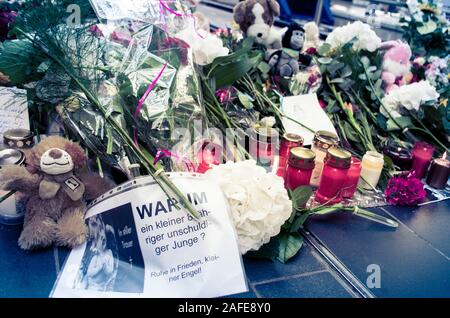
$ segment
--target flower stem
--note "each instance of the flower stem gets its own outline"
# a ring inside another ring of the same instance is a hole
[[[371,141],[370,138],[364,135],[363,131],[359,125],[356,121],[352,114],[349,113],[346,109],[341,95],[340,92],[337,92],[336,88],[330,81],[328,77],[326,77],[327,82],[330,87],[331,91],[336,99],[341,108],[343,109],[347,116],[348,120],[348,121],[353,128],[357,133],[362,143],[364,148],[368,150],[372,150],[376,151],[376,148]]]

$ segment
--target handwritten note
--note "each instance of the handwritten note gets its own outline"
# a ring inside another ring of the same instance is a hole
[[[301,95],[289,97],[284,97],[282,105],[282,110],[286,117],[284,117],[282,122],[286,132],[295,133],[303,137],[305,145],[311,145],[314,136],[314,134],[294,121],[298,122],[315,131],[322,130],[337,133],[331,121],[324,111],[321,107],[316,94],[304,94],[306,95]],[[290,117],[296,121],[289,119]]]
[[[26,90],[16,88],[4,87],[0,87],[0,144],[2,141],[4,132],[10,129],[21,128],[26,129],[30,129],[30,128]]]

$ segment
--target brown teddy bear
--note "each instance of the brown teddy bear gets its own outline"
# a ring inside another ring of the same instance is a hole
[[[96,174],[87,171],[87,158],[83,150],[79,145],[61,137],[53,136],[45,139],[27,153],[26,167],[20,166],[5,166],[0,169],[0,187],[7,191],[17,191],[25,194],[28,198],[23,229],[18,242],[21,249],[28,250],[46,247],[54,244],[71,248],[84,242],[88,233],[84,218],[86,207],[86,201],[94,199],[112,188],[112,183]]]

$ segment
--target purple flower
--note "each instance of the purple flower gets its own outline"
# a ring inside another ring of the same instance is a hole
[[[3,40],[8,39],[8,34],[11,29],[13,23],[14,23],[17,16],[17,13],[13,11],[1,11],[0,14],[0,40]]]
[[[422,183],[419,179],[415,177],[414,172],[410,172],[412,173],[398,175],[392,178],[388,181],[388,185],[385,191],[385,194],[387,202],[392,205],[409,206],[417,205],[419,203],[423,202],[426,196],[426,192]]]

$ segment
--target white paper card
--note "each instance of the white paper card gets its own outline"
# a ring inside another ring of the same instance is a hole
[[[322,130],[328,131],[337,134],[337,133],[331,121],[324,111],[321,107],[316,94],[306,94],[304,95],[292,96],[283,98],[282,111],[285,115],[299,122],[315,131]],[[315,134],[311,132],[297,123],[285,117],[284,117],[282,122],[286,132],[298,134],[304,138],[304,145],[311,145]]]
[[[90,230],[90,236],[84,245],[73,250],[69,256],[52,293],[52,297],[179,297],[183,298],[210,297],[218,297],[247,291],[247,285],[233,225],[230,219],[226,202],[222,192],[216,183],[206,180],[203,176],[184,173],[178,173],[170,178],[185,194],[202,216],[199,222],[192,219],[185,210],[178,210],[174,207],[151,177],[140,178],[118,187],[107,198],[100,198],[88,209],[86,217]]]
[[[21,128],[26,129],[30,129],[27,98],[26,90],[23,90],[15,88],[4,87],[0,87],[0,144],[3,140],[3,136],[4,132],[10,129]]]

